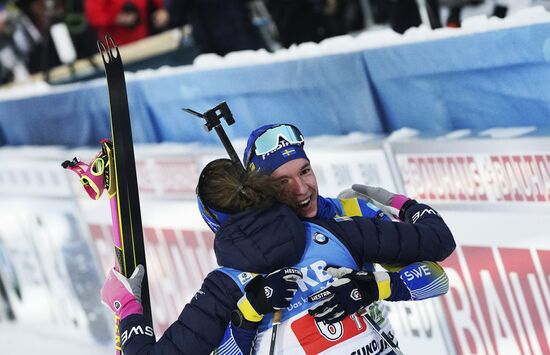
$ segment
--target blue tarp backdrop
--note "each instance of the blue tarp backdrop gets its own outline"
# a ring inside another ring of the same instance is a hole
[[[127,80],[128,91],[135,143],[174,142],[217,142],[217,138],[201,130],[201,121],[182,112],[184,106],[203,112],[222,101],[228,101],[238,123],[227,130],[231,138],[246,137],[253,128],[271,122],[287,122],[297,124],[307,136],[326,134],[346,134],[355,131],[385,135],[405,126],[419,130],[421,135],[432,136],[459,129],[472,129],[474,133],[492,127],[537,126],[536,134],[550,134],[550,23],[366,50],[355,52],[259,65],[209,70],[182,71],[169,75],[162,74]],[[108,107],[106,86],[91,82],[67,91],[26,98],[0,101],[0,144],[7,145],[23,144],[80,146],[97,144],[100,139],[109,136]]]

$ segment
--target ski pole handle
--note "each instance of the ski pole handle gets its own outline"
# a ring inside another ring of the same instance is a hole
[[[228,154],[233,162],[237,163],[245,170],[244,166],[237,154],[233,146],[221,124],[221,119],[223,118],[229,126],[236,122],[229,107],[226,102],[223,102],[203,113],[187,108],[181,109],[205,120],[206,124],[204,126],[208,132],[214,129]]]
[[[276,310],[273,314],[272,320],[272,324],[275,325],[279,325],[281,322],[281,318],[282,310]]]

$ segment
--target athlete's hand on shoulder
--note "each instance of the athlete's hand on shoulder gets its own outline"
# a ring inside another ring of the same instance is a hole
[[[354,184],[351,189],[359,194],[366,196],[366,198],[374,200],[382,205],[394,208],[398,212],[394,214],[402,220],[403,213],[409,206],[416,203],[416,201],[404,195],[393,193],[381,187],[367,186],[369,185]]]
[[[127,278],[114,269],[111,269],[100,292],[102,302],[114,312],[122,319],[132,314],[143,314],[143,309],[141,303],[141,292],[142,282],[145,272],[143,265],[138,265],[131,276]]]
[[[300,270],[292,267],[286,267],[275,271],[265,276],[256,276],[245,288],[246,294],[239,300],[238,307],[246,319],[253,322],[261,320],[263,315],[288,307],[298,288],[297,281],[302,279],[303,276]]]
[[[325,321],[330,324],[337,322],[343,319],[348,315],[355,313],[361,308],[367,306],[375,301],[389,297],[390,287],[390,279],[388,273],[383,272],[356,271],[349,268],[342,267],[338,268],[329,266],[326,270],[328,274],[332,275],[335,279],[327,288],[307,297],[310,302],[320,301],[308,310],[309,314],[313,316],[317,322]]]

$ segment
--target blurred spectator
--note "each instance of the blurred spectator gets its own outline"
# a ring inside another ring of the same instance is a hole
[[[457,0],[459,1],[450,1],[446,4],[444,5],[447,5],[449,9],[449,16],[448,14],[446,25],[451,28],[457,28],[461,26],[461,12],[463,5],[463,1],[461,0]]]
[[[389,16],[390,5],[388,0],[370,0],[367,4],[370,8],[373,24],[387,24]]]
[[[325,0],[325,4],[320,17],[321,24],[320,28],[322,39],[347,34],[356,31],[363,30],[365,26],[363,12],[361,7],[360,0]]]
[[[112,35],[116,42],[120,45],[125,44],[145,38],[149,35],[165,28],[169,21],[169,14],[164,5],[163,0],[85,0],[85,11],[89,24],[95,28],[99,39],[104,39],[106,34]]]
[[[422,20],[418,6],[417,0],[390,0],[390,12],[389,17],[391,26],[393,30],[399,33],[403,33],[408,29],[412,27],[416,27],[422,24]],[[442,27],[439,13],[440,9],[439,0],[426,0],[425,2],[427,14],[431,29],[433,29]]]
[[[26,79],[28,74],[48,69],[60,63],[54,46],[48,32],[50,23],[59,18],[58,5],[53,1],[39,0],[19,0],[14,2],[17,7],[11,4],[6,5],[2,3],[0,12],[2,25],[0,31],[0,82],[19,81]]]
[[[426,0],[425,5],[426,3],[426,9],[430,26],[432,29],[441,28],[442,24],[440,16],[440,1],[442,0]]]
[[[505,18],[507,14],[508,10],[508,5],[506,1],[500,1],[496,0],[494,6],[492,16],[494,16],[500,18]]]
[[[325,36],[322,24],[322,14],[326,7],[329,12],[333,11],[333,1],[329,0],[326,5],[324,0],[267,0],[267,6],[278,29],[281,43],[284,47],[288,47],[293,44],[297,44],[305,42],[320,42]]]
[[[49,32],[51,24],[62,21],[64,15],[63,8],[61,1],[47,0],[17,0],[16,4],[32,23],[30,24],[23,18],[27,35],[32,33],[33,39],[30,50],[27,54],[26,58],[27,62],[27,67],[31,73],[47,70],[61,63]],[[38,36],[34,32],[38,32]]]
[[[13,35],[19,25],[18,22],[19,15],[14,9],[7,8],[4,2],[0,2],[0,85],[15,80],[23,80],[27,78],[29,74],[21,52],[15,45],[13,39]]]
[[[268,8],[278,29],[281,43],[284,47],[305,42],[319,42],[324,39],[335,36],[347,34],[354,31],[362,30],[365,26],[363,13],[360,0],[266,0]]]
[[[422,22],[420,14],[416,0],[390,0],[390,4],[389,17],[391,28],[395,31],[399,33],[403,33],[410,28],[419,26]]]
[[[449,8],[449,16],[447,20],[447,27],[461,27],[461,13],[463,8],[467,6],[476,6],[484,3],[484,0],[442,0],[443,4],[447,5]],[[508,0],[493,0],[493,10],[491,16],[495,16],[500,18],[504,18],[507,14],[508,8]]]
[[[66,24],[70,33],[78,58],[82,58],[90,56],[98,52],[96,43],[97,35],[95,29],[90,26],[86,18],[84,11],[84,0],[64,0],[65,6],[65,12],[64,21]]]
[[[264,48],[265,44],[261,37],[257,28],[253,25],[246,0],[172,0],[167,6],[171,15],[171,26],[178,27],[191,24],[194,42],[200,53],[215,53],[219,55],[224,55],[233,51]]]

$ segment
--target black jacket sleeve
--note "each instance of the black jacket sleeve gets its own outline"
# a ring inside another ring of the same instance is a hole
[[[183,354],[209,354],[220,344],[230,319],[230,313],[236,306],[237,302],[242,295],[238,287],[230,277],[219,271],[212,271],[205,279],[200,289],[184,308],[179,317],[165,332],[159,340],[155,342],[155,338],[151,328],[142,315],[131,315],[120,321],[119,327],[123,351],[125,355]]]
[[[404,213],[404,223],[400,223],[362,217],[353,217],[349,219],[325,220],[314,219],[313,222],[330,230],[345,244],[359,266],[366,262],[393,264],[407,264],[419,261],[442,261],[452,253],[456,246],[453,235],[443,220],[435,210],[425,204],[415,203],[408,207]]]

